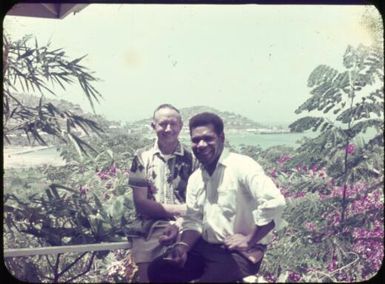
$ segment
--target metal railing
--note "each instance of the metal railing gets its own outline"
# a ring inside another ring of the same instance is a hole
[[[4,249],[4,258],[15,257],[20,257],[38,255],[56,254],[63,253],[78,252],[97,251],[101,251],[121,249],[132,249],[132,244],[127,241],[122,242],[112,242],[108,243],[88,244],[74,245],[62,246],[58,246],[27,248],[8,249]],[[244,278],[243,281],[246,283],[256,283],[257,279],[256,275],[251,275]]]
[[[96,244],[84,244],[78,245],[58,246],[42,247],[26,248],[4,249],[4,258],[13,257],[18,257],[36,255],[40,255],[55,254],[73,252],[99,251],[113,250],[120,249],[132,249],[132,244],[127,241],[123,242],[98,243]]]

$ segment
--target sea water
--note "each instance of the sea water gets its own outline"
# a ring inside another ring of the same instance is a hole
[[[304,137],[313,138],[320,134],[317,132],[309,131],[302,133],[289,133],[261,134],[244,132],[246,133],[229,133],[225,134],[226,139],[231,145],[236,147],[242,144],[247,145],[260,146],[263,150],[273,146],[283,145],[295,148],[300,146],[300,142]],[[35,166],[43,164],[57,165],[61,165],[65,163],[60,156],[59,152],[56,151],[56,147],[51,147],[44,149],[40,149],[36,148],[36,151],[17,151],[13,148],[4,148],[4,168],[17,167],[15,168]],[[183,134],[180,138],[185,145],[190,145],[190,140],[188,135]],[[374,136],[375,131],[370,131],[362,136],[366,141]]]

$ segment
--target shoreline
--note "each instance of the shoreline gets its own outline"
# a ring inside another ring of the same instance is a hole
[[[60,156],[59,152],[56,150],[55,146],[12,146],[10,147],[3,147],[3,169],[20,168],[25,168],[41,166],[45,165],[60,166],[67,164]]]
[[[4,155],[7,154],[11,154],[15,155],[39,151],[52,148],[55,148],[55,146],[5,146],[4,148],[3,146],[3,151]]]

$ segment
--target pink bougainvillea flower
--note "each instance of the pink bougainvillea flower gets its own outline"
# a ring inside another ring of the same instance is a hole
[[[97,174],[101,180],[105,180],[109,179],[109,177],[108,173],[104,171],[101,171]]]
[[[285,196],[283,197],[289,197],[290,195],[290,193],[288,189],[286,188],[281,187],[280,189],[281,193]]]
[[[289,155],[285,154],[283,155],[277,160],[277,164],[278,162],[281,166],[283,164],[287,161],[291,159],[291,157]]]
[[[329,272],[333,272],[338,266],[338,263],[335,256],[334,257],[334,252],[333,254],[332,261],[330,262],[329,263],[327,268]]]
[[[299,273],[295,272],[290,272],[288,276],[288,280],[293,282],[297,282],[301,279],[301,275]]]
[[[305,228],[310,231],[315,231],[316,229],[316,225],[312,222],[306,222],[304,225]]]
[[[80,188],[79,189],[81,194],[86,194],[88,190],[89,189],[85,186],[80,186]]]
[[[346,147],[345,149],[347,154],[354,154],[355,150],[355,148],[356,148],[354,144],[349,143]]]
[[[296,198],[301,198],[305,196],[305,192],[296,192],[294,196]]]
[[[115,176],[117,171],[117,169],[115,163],[113,163],[109,169],[109,173],[111,176]]]

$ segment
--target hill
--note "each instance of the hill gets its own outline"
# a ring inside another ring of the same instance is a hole
[[[218,114],[223,119],[225,126],[225,130],[227,133],[232,132],[234,133],[241,132],[268,133],[281,132],[283,128],[272,127],[264,125],[239,114],[233,113],[234,112],[223,111],[207,106],[193,106],[182,108],[180,110],[184,124],[184,132],[188,133],[188,120],[194,115],[201,112],[212,112]],[[152,118],[150,115],[148,118],[139,120],[132,122],[127,122],[123,123],[109,120],[103,116],[84,112],[79,105],[70,102],[64,99],[46,98],[43,103],[50,102],[57,106],[60,110],[64,111],[69,110],[74,113],[96,121],[104,129],[119,128],[123,126],[131,132],[146,134],[153,134],[150,125]],[[34,106],[38,105],[40,97],[24,94],[16,94],[19,100],[24,104],[28,106]]]
[[[261,129],[265,129],[269,128],[265,126],[248,118],[241,115],[226,111],[221,111],[211,107],[205,106],[194,106],[180,109],[183,121],[185,122],[185,129],[188,125],[188,120],[194,115],[201,112],[212,112],[217,114],[223,119],[226,131],[234,132],[242,130],[249,130],[251,131]],[[130,125],[134,130],[138,131],[147,132],[147,130],[150,130],[150,125],[151,117],[140,120],[130,123]]]
[[[221,111],[210,107],[204,106],[192,106],[194,107],[183,108],[180,110],[182,115],[183,120],[187,122],[192,116],[198,113],[203,112],[212,112],[218,114],[223,120],[225,125],[225,129],[252,129],[265,128],[263,125],[252,120],[239,114],[231,113],[233,112]]]

